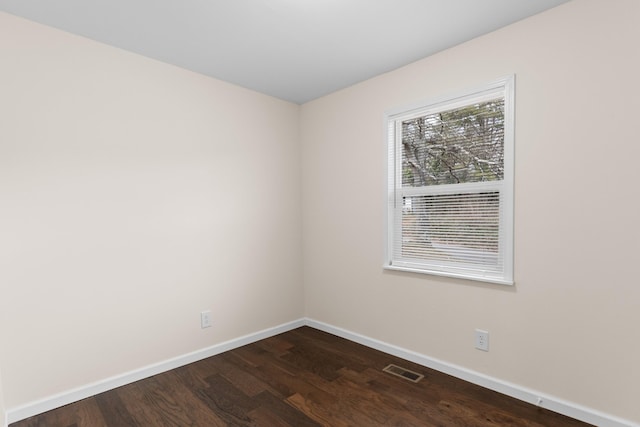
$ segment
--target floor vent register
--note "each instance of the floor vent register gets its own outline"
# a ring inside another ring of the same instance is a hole
[[[392,364],[390,364],[384,368],[383,371],[402,378],[410,381],[416,383],[420,381],[425,376],[415,372],[399,366]]]

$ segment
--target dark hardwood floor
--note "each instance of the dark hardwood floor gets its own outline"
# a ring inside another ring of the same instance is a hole
[[[308,327],[304,327],[136,382],[13,424],[9,427],[194,426],[266,426],[270,427],[341,426],[494,426],[588,426],[586,424],[522,402],[389,355]],[[420,382],[414,383],[381,371],[391,362],[426,376]]]

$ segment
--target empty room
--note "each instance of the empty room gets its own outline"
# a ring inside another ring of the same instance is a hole
[[[374,426],[640,426],[640,286],[636,264],[640,262],[640,128],[640,1],[636,0],[154,0],[0,0],[0,426]]]

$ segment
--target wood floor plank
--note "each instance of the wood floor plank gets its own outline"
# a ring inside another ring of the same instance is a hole
[[[460,425],[475,425],[479,427],[498,427],[503,426],[526,427],[544,427],[539,424],[525,420],[516,418],[505,413],[501,413],[493,408],[484,408],[470,412],[464,403],[454,402],[444,400],[439,402],[439,406],[448,418]]]
[[[326,353],[322,354],[316,351],[311,351],[307,348],[301,348],[296,346],[290,351],[283,355],[282,359],[288,362],[299,370],[312,372],[329,381],[337,379],[339,376],[338,370],[342,367],[335,359],[326,358]]]
[[[286,338],[282,335],[278,335],[271,337],[260,341],[255,345],[273,354],[278,357],[290,350],[294,345],[290,341],[290,339]]]
[[[319,427],[320,425],[311,418],[301,412],[281,398],[267,391],[265,391],[256,396],[256,401],[261,405],[260,408],[268,409],[268,411],[287,423],[291,426],[300,427]]]
[[[312,399],[306,398],[300,394],[297,393],[287,398],[287,402],[289,403],[303,413],[323,426],[338,427],[345,427],[354,426],[354,424],[350,424],[349,419],[343,416],[332,408],[321,404],[319,404]]]
[[[217,374],[206,379],[210,386],[209,388],[201,390],[200,397],[219,417],[229,425],[250,426],[255,425],[253,421],[247,414],[258,408],[259,404],[254,400],[250,398],[221,375]]]
[[[224,366],[221,370],[221,375],[230,382],[237,388],[242,391],[248,396],[253,397],[265,391],[269,390],[269,386],[250,372],[252,371],[233,363],[228,354],[224,354],[219,357],[220,364]]]
[[[423,423],[417,425],[454,425],[449,416],[438,406],[446,391],[429,385],[429,377],[425,377],[420,383],[416,384],[384,372],[380,369],[368,369],[361,374],[346,370],[341,371],[343,377],[351,381],[365,385],[379,397],[381,406],[390,409],[392,413],[405,414],[399,418],[404,418],[407,413],[412,415],[411,423],[415,423],[416,419]],[[417,370],[421,373],[425,372]]]
[[[173,370],[164,374],[149,378],[153,381],[144,381],[133,384],[132,387],[120,389],[119,393],[132,415],[140,425],[177,426],[202,426],[223,427],[227,424],[196,397],[192,389],[180,382],[180,378]]]
[[[76,416],[76,421],[77,427],[107,427],[107,424],[97,403],[94,398],[88,398],[70,405],[68,405],[74,409]]]
[[[394,388],[387,387],[385,392],[380,392],[380,388],[372,387],[372,379],[378,375],[378,372],[373,370],[367,370],[362,374],[345,369],[340,372],[342,373],[341,381],[349,381],[345,383],[338,384],[352,387],[357,384],[358,386],[367,390],[371,400],[377,408],[381,408],[384,414],[388,414],[389,418],[389,425],[399,424],[404,425],[415,425],[419,426],[429,422],[436,424],[441,417],[435,417],[431,414],[424,412],[420,412],[420,417],[417,416],[416,406],[411,404],[410,400],[395,392]],[[388,379],[401,383],[395,385],[408,385],[403,383],[414,384],[404,380],[393,377]],[[421,399],[423,396],[421,392],[414,390],[413,394],[420,393]],[[390,375],[380,372],[381,375],[389,377]]]
[[[132,416],[122,401],[119,394],[122,390],[131,386],[129,385],[121,388],[114,392],[103,393],[95,396],[95,400],[105,420],[109,426],[121,426],[126,427],[139,425]],[[56,423],[51,425],[56,426]]]
[[[408,427],[588,427],[586,424],[413,363],[309,327],[302,327],[297,329],[118,388],[49,412],[14,423],[9,427],[181,427],[185,426],[206,427],[240,426],[245,427],[366,427],[385,426]],[[426,376],[420,382],[414,383],[382,371],[391,362]]]
[[[287,362],[279,358],[267,357],[262,365],[244,365],[246,369],[250,369],[252,374],[261,380],[284,397],[299,393],[314,396],[314,399],[320,402],[329,403],[333,402],[336,398],[318,388],[314,383],[322,379],[311,372],[297,371]],[[240,350],[240,354],[247,355],[248,348]],[[245,357],[237,357],[238,363],[243,363]]]
[[[370,362],[365,358],[361,357],[361,351],[352,351],[353,347],[347,346],[348,340],[334,340],[333,345],[325,345],[313,337],[298,333],[294,333],[290,335],[289,341],[295,345],[289,352],[303,354],[308,361],[313,361],[307,356],[313,356],[313,358],[319,361],[319,365],[323,366],[327,365],[326,361],[331,361],[337,370],[343,367],[348,367],[355,371],[361,371],[367,368]]]
[[[256,425],[260,426],[279,427],[295,427],[295,426],[283,420],[275,414],[267,409],[263,407],[259,407],[249,413],[250,418],[255,421]]]
[[[206,377],[219,373],[219,368],[218,370],[219,363],[217,358],[210,358],[212,357],[180,367],[173,370],[174,373],[180,377],[179,381],[189,387],[195,389],[206,388],[208,385],[205,380]]]
[[[135,425],[144,426],[150,425],[157,426],[173,426],[180,425],[179,421],[186,421],[182,416],[177,405],[168,392],[159,389],[152,377],[150,380],[143,383],[135,383],[118,390],[118,395],[127,409],[128,412],[135,421]],[[189,425],[184,422],[183,425]]]

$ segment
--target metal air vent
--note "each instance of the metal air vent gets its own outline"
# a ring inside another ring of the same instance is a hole
[[[416,383],[420,381],[425,376],[415,372],[399,366],[392,364],[390,364],[384,368],[383,371],[402,378],[410,381]]]

